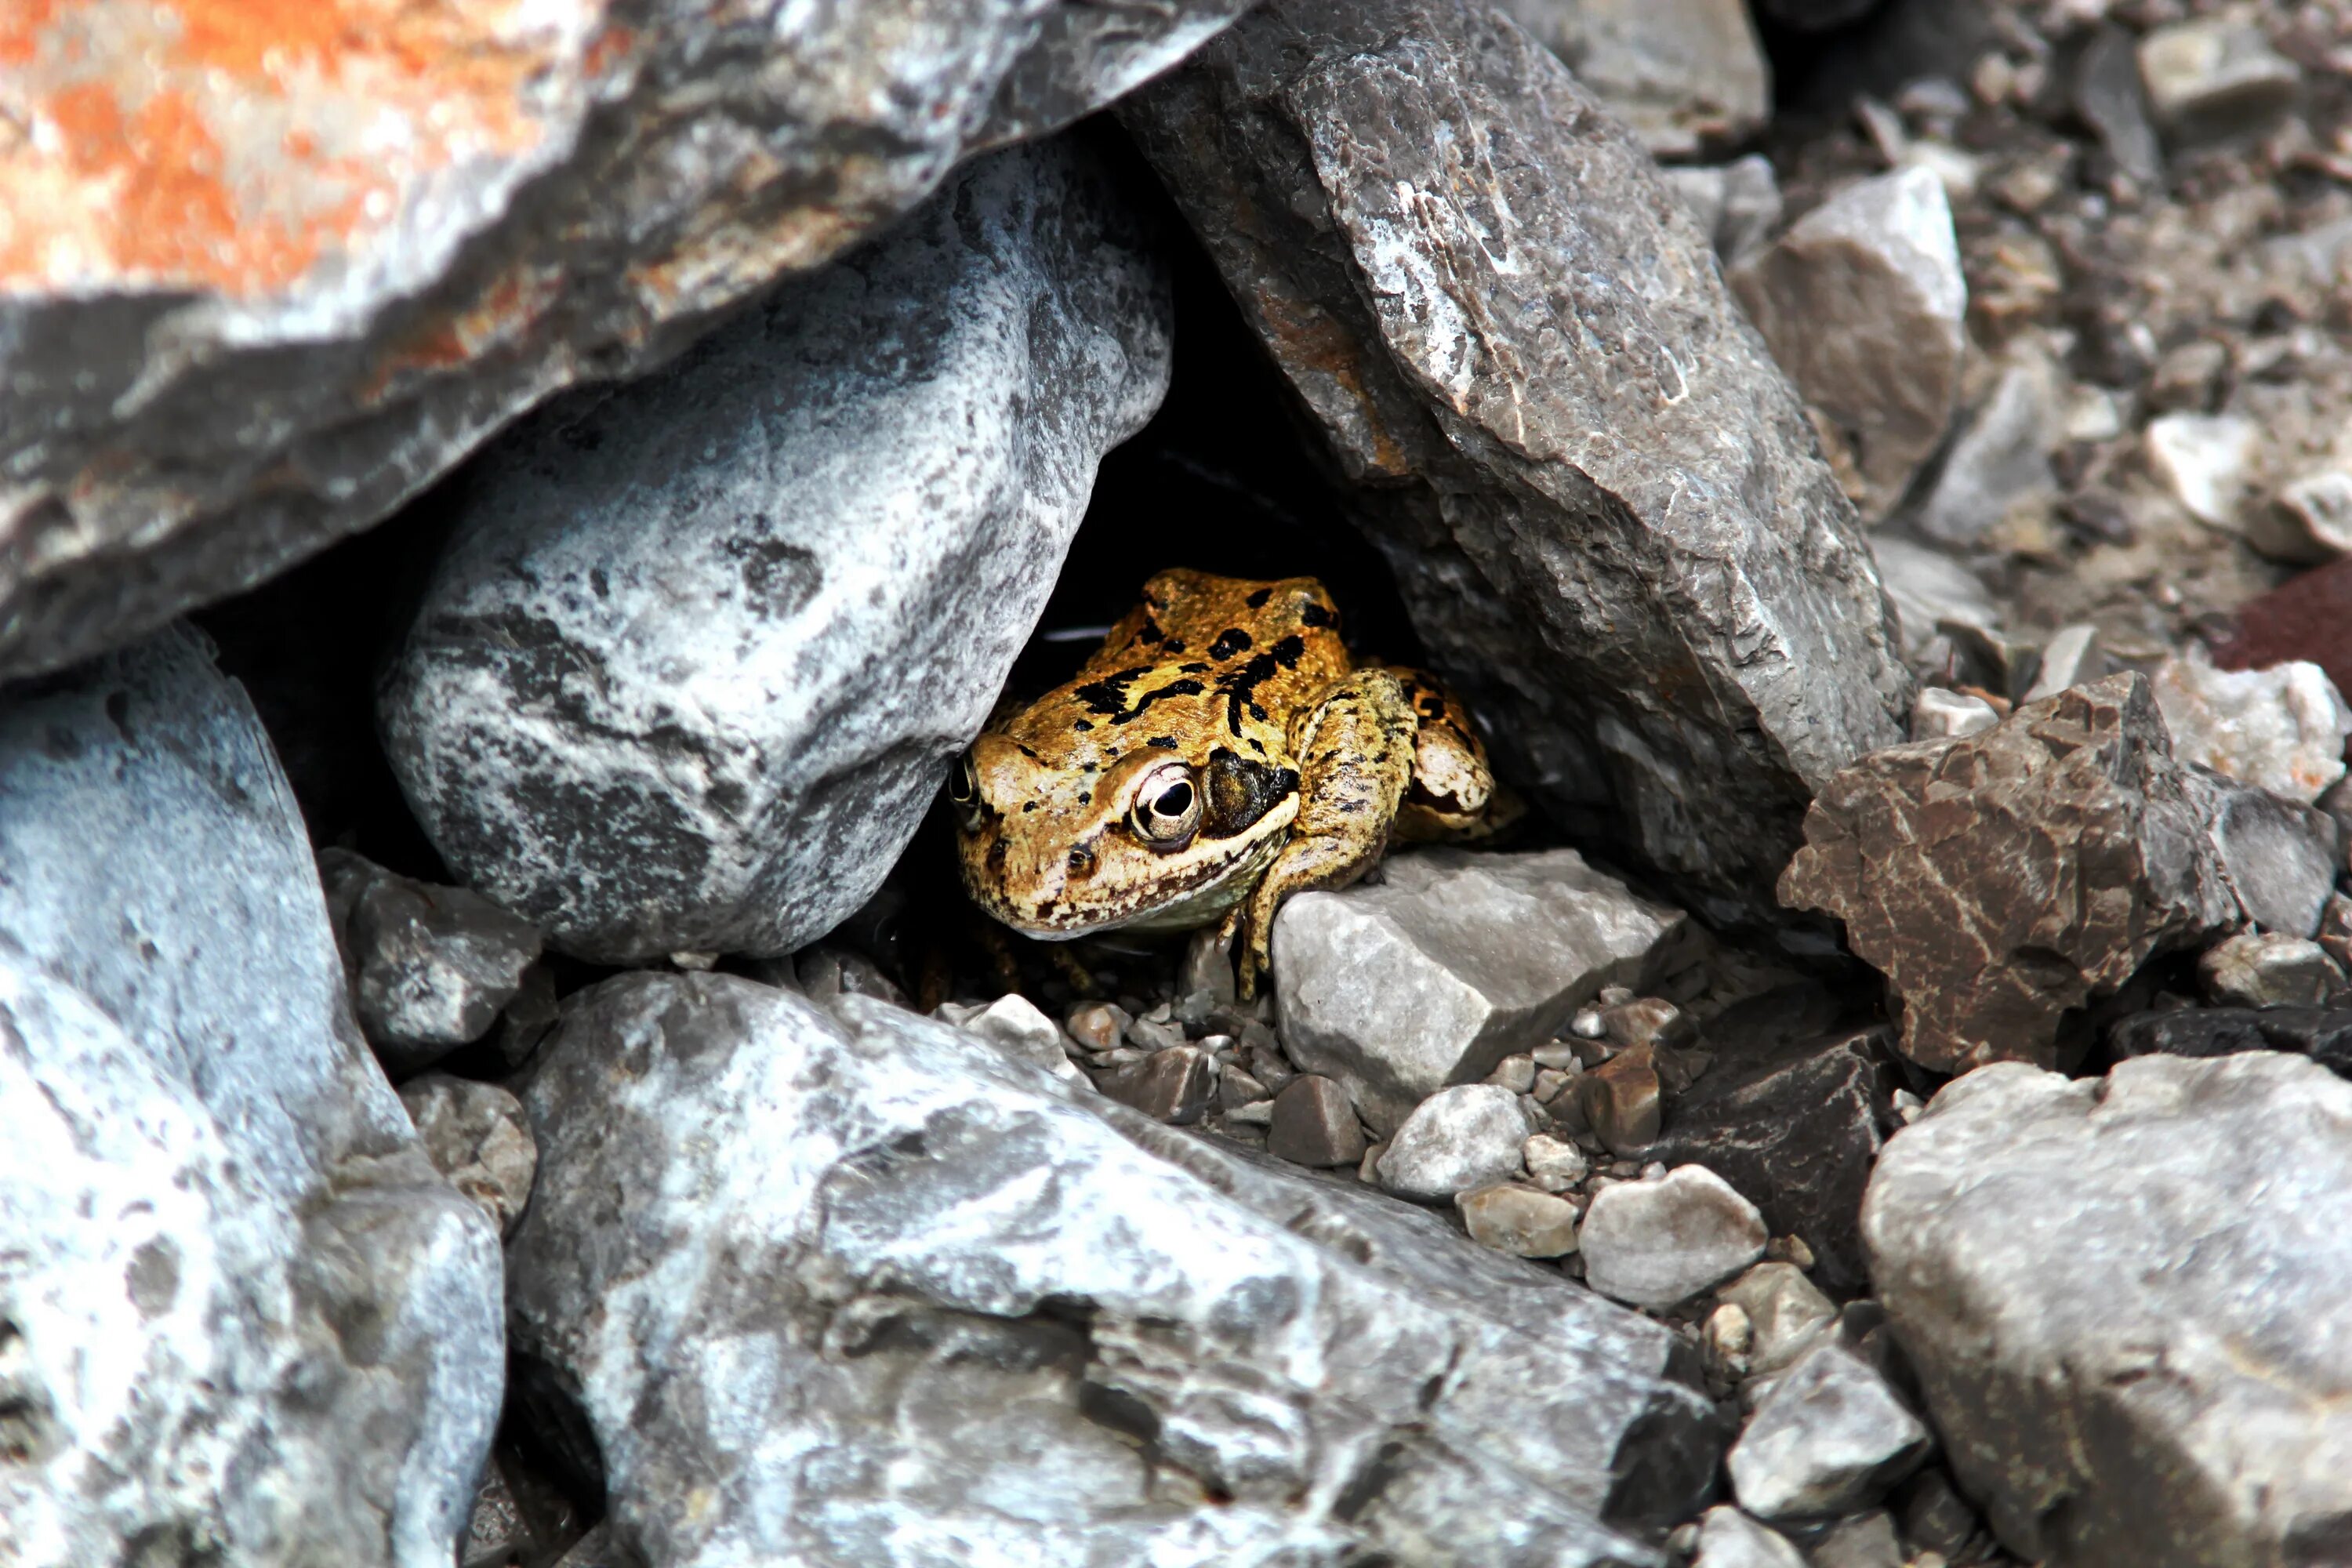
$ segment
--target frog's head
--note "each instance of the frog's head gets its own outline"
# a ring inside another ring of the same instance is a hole
[[[1181,929],[1213,921],[1248,890],[1286,837],[1298,808],[1298,775],[1213,744],[1197,761],[1178,751],[1144,745],[1104,761],[1100,752],[1052,762],[1005,732],[983,733],[955,765],[947,790],[958,823],[963,885],[989,915],[1033,937],[1057,941],[1118,928]]]

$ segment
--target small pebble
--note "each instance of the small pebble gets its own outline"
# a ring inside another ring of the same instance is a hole
[[[1358,1164],[1365,1156],[1366,1142],[1352,1106],[1343,1088],[1333,1079],[1317,1075],[1301,1075],[1293,1079],[1269,1103],[1268,1152],[1300,1165],[1323,1168]]]
[[[1574,1080],[1573,1076],[1564,1071],[1547,1068],[1537,1071],[1531,1091],[1537,1101],[1549,1105],[1559,1096]]]
[[[1088,1051],[1098,1055],[1118,1048],[1131,1017],[1124,1010],[1110,1003],[1096,1002],[1077,1007],[1067,1016],[1065,1027],[1073,1039]]]
[[[1530,1258],[1549,1258],[1562,1256],[1577,1248],[1576,1207],[1560,1197],[1517,1184],[1496,1184],[1457,1194],[1454,1199],[1471,1238],[1495,1249]]]
[[[1538,1133],[1528,1138],[1522,1147],[1522,1159],[1532,1182],[1548,1192],[1562,1192],[1578,1185],[1590,1175],[1590,1163],[1583,1152],[1573,1144],[1547,1134]]]
[[[1515,1055],[1505,1058],[1486,1079],[1486,1082],[1502,1086],[1517,1094],[1524,1094],[1530,1091],[1534,1083],[1537,1070],[1535,1062],[1530,1055]]]
[[[1736,1274],[1764,1256],[1768,1230],[1754,1205],[1713,1173],[1700,1166],[1685,1165],[1653,1181],[1617,1184],[1593,1195],[1587,1211],[1581,1241],[1590,1279],[1596,1290],[1635,1306],[1669,1307]]]
[[[1565,1043],[1555,1042],[1538,1047],[1531,1053],[1531,1058],[1540,1069],[1573,1072],[1581,1070],[1583,1065],[1575,1047]]]
[[[1382,1184],[1391,1193],[1425,1201],[1447,1200],[1462,1191],[1510,1180],[1520,1173],[1521,1148],[1532,1130],[1519,1098],[1499,1086],[1480,1084],[1445,1088],[1421,1103],[1398,1129],[1378,1168]]]

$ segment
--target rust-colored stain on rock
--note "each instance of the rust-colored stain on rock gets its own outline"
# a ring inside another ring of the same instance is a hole
[[[191,289],[247,300],[288,290],[328,259],[352,257],[393,226],[424,179],[467,160],[525,153],[547,134],[527,100],[530,82],[589,29],[525,21],[520,0],[5,0],[0,5],[0,289],[2,292]]]
[[[2241,607],[2235,632],[2213,650],[2214,662],[2224,669],[2259,669],[2298,659],[2317,664],[2341,690],[2352,692],[2352,557],[2303,574]]]

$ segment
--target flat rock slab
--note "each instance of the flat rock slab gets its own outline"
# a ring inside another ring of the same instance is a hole
[[[436,571],[379,705],[388,753],[423,826],[467,883],[538,923],[559,950],[615,963],[687,951],[775,954],[806,944],[865,903],[906,844],[955,753],[978,731],[1045,605],[1107,448],[1142,426],[1165,392],[1171,353],[1168,288],[1139,227],[1091,158],[1062,142],[982,159],[887,238],[773,295],[665,371],[587,409],[552,410],[490,453],[467,485],[458,530]]]
[[[437,1175],[355,1026],[303,824],[250,704],[192,633],[175,629],[51,680],[17,686],[0,700],[0,1096],[8,1132],[0,1142],[0,1561],[59,1565],[162,1561],[448,1568],[501,1405],[504,1368],[497,1233],[486,1216]]]
[[[2274,1006],[2271,1007],[2193,1007],[2133,1016],[2115,1025],[2107,1035],[2109,1047],[2118,1058],[2160,1055],[2201,1058],[2269,1050],[2304,1055],[2344,1077],[2352,1079],[2352,1007]]]
[[[551,391],[657,365],[719,314],[783,276],[817,268],[919,203],[965,153],[1056,130],[1169,67],[1242,9],[1242,0],[978,0],[946,11],[901,0],[616,7],[605,0],[548,0],[522,10],[324,5],[293,15],[230,5],[183,24],[173,9],[0,6],[0,97],[20,119],[0,156],[11,234],[0,247],[0,338],[9,344],[0,411],[0,536],[38,542],[0,560],[0,678],[61,666],[250,584],[383,516]]]
[[[1805,802],[1842,765],[1899,737],[1912,700],[1869,552],[1793,392],[1727,291],[1707,238],[1636,142],[1526,32],[1469,0],[1273,0],[1119,108],[1356,489],[1349,506],[1390,562],[1422,641],[1489,726],[1501,768],[1564,821],[1594,822],[1711,918],[1780,920],[1768,889],[1797,843]]]
[[[2352,1085],[2298,1058],[2254,1052],[2203,1061],[2154,1056],[2120,1063],[2105,1079],[2074,1080],[2019,1064],[1994,1065],[1951,1084],[1887,1148],[1871,1184],[1863,1219],[1874,1279],[1964,1490],[1984,1503],[2001,1541],[2022,1559],[2059,1565],[2317,1563],[2337,1556],[2352,1510]]]
[[[1297,1065],[1340,1082],[1368,1123],[1382,1134],[1393,1131],[1420,1102],[1444,1087],[1482,1080],[1506,1058],[1552,1039],[1604,984],[1643,988],[1682,957],[1689,923],[1680,912],[1638,897],[1568,849],[1506,855],[1449,848],[1415,851],[1384,860],[1379,882],[1290,897],[1277,914],[1272,938],[1280,1037]]]
[[[1780,882],[1784,900],[1842,918],[1853,951],[1885,973],[1900,1005],[1903,1053],[1932,1070],[1956,1072],[2005,1058],[2054,1063],[2066,1015],[2094,996],[2113,993],[2154,952],[2195,942],[2242,919],[2210,833],[2217,795],[2171,758],[2162,720],[2141,676],[2110,677],[2021,707],[1991,731],[1885,749],[1838,774],[1807,814],[1806,842]]]
[[[1660,1563],[1601,1519],[1660,1528],[1695,1510],[1711,1481],[1719,1445],[1704,1396],[1671,1377],[1673,1336],[1559,1277],[1474,1246],[1433,1217],[1346,1182],[1301,1174],[1149,1121],[933,1021],[853,994],[824,1014],[797,996],[730,976],[635,973],[582,994],[523,1093],[542,1155],[536,1194],[509,1249],[513,1340],[572,1391],[602,1451],[615,1540],[644,1560],[678,1568],[760,1561],[905,1564],[983,1560],[1083,1564],[1339,1564],[1377,1554],[1425,1564]]]

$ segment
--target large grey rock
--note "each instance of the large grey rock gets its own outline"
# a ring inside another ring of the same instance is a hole
[[[0,1560],[31,1565],[188,1562],[448,1568],[500,1405],[503,1367],[496,1233],[481,1214],[437,1176],[354,1026],[302,822],[250,706],[190,634],[175,629],[52,680],[16,687],[0,709]]]
[[[1768,888],[1797,841],[1803,804],[1839,765],[1900,735],[1911,696],[1868,552],[1799,402],[1727,292],[1705,237],[1643,151],[1546,50],[1472,0],[1272,0],[1119,109],[1329,445],[1359,522],[1386,554],[1428,652],[1489,725],[1501,768],[1565,821],[1589,819],[1709,916],[1774,918]]]
[[[1850,1513],[1872,1505],[1925,1458],[1931,1445],[1930,1435],[1874,1366],[1841,1344],[1821,1343],[1771,1385],[1727,1457],[1727,1468],[1741,1508],[1766,1520],[1808,1519]]]
[[[1510,855],[1435,848],[1390,858],[1378,883],[1290,897],[1277,913],[1272,939],[1281,1039],[1293,1062],[1341,1083],[1370,1126],[1385,1134],[1441,1087],[1484,1079],[1503,1059],[1558,1036],[1578,1008],[1606,985],[1647,986],[1680,956],[1690,926],[1682,913],[1640,898],[1569,849]]]
[[[1743,0],[1502,0],[1498,6],[1573,68],[1577,79],[1658,158],[1687,158],[1708,147],[1745,141],[1764,127],[1772,108],[1770,71]]]
[[[574,1394],[601,1449],[617,1542],[665,1568],[751,1562],[1329,1564],[1380,1553],[1421,1563],[1658,1562],[1598,1518],[1661,1526],[1696,1507],[1716,1458],[1704,1397],[1668,1377],[1672,1336],[1559,1278],[1475,1247],[1433,1218],[1350,1184],[1305,1175],[1144,1119],[936,1023],[853,995],[825,1015],[795,996],[723,975],[634,974],[586,992],[523,1092],[542,1152],[537,1194],[510,1248],[514,1342]]]
[[[659,375],[566,417],[545,416],[485,459],[383,695],[380,714],[395,771],[434,844],[472,886],[536,921],[562,950],[617,963],[684,950],[780,953],[819,935],[865,902],[904,846],[953,754],[977,732],[1045,603],[1105,451],[1148,418],[1166,387],[1170,346],[1166,281],[1093,160],[1065,142],[992,155],[879,243],[773,296]]]
[[[0,94],[27,118],[0,154],[11,229],[0,262],[0,535],[20,542],[0,563],[0,676],[60,666],[252,583],[385,514],[551,391],[657,365],[724,310],[784,275],[815,268],[920,202],[965,151],[1055,130],[1167,68],[1242,7],[1242,0],[977,0],[952,6],[877,0],[811,6],[765,0],[727,7],[655,0],[617,19],[604,0],[548,0],[518,13],[410,7],[382,25],[282,26],[229,7],[221,27],[149,24],[144,14],[16,8],[0,58]]]
[[[2352,1286],[2352,1085],[2300,1058],[2255,1051],[2206,1061],[2154,1056],[2119,1063],[2104,1080],[2074,1080],[2018,1064],[1990,1067],[1948,1086],[1889,1146],[1872,1182],[1864,1218],[1874,1280],[1963,1489],[1984,1504],[2001,1540],[2023,1559],[2059,1565],[2322,1563],[2339,1556],[2352,1504],[2352,1321],[2341,1306]]]

